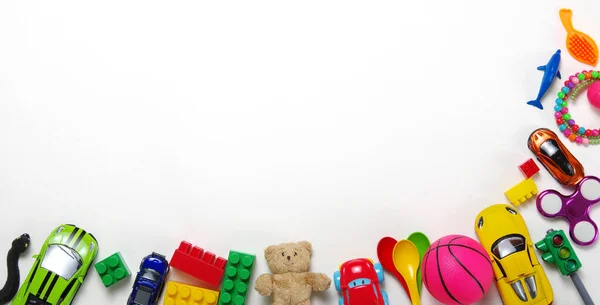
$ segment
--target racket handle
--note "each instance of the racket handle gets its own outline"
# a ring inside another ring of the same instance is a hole
[[[577,272],[570,274],[571,279],[579,293],[585,305],[594,305],[594,303],[581,280],[578,275]]]
[[[574,28],[572,22],[572,11],[569,9],[562,9],[559,11],[559,15],[562,23],[564,27],[568,33],[574,32]]]

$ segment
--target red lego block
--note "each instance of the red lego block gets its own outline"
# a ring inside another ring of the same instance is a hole
[[[535,174],[539,171],[539,168],[533,159],[530,158],[530,159],[525,162],[519,166],[519,168],[526,178],[529,178]]]
[[[218,257],[214,254],[191,244],[183,240],[180,244],[178,249],[176,249],[170,262],[170,266],[197,278],[207,283],[216,287],[218,286],[223,276],[227,262],[225,258]]]

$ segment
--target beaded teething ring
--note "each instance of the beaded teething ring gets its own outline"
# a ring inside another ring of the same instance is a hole
[[[589,144],[600,144],[600,129],[587,129],[582,126],[577,125],[569,113],[567,101],[569,97],[574,101],[576,98],[578,93],[586,88],[593,83],[600,80],[600,71],[584,71],[571,76],[565,81],[564,85],[558,93],[556,101],[556,106],[554,106],[556,122],[560,130],[570,141],[587,146]]]

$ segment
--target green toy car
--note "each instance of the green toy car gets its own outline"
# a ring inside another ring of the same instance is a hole
[[[73,225],[65,224],[58,227],[48,236],[38,255],[34,255],[35,263],[11,304],[16,305],[66,305],[71,304],[98,252],[98,243],[94,236],[84,230]]]

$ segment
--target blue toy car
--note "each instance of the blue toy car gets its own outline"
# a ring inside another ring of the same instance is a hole
[[[128,300],[128,305],[155,305],[157,302],[160,296],[164,286],[165,280],[170,268],[165,256],[154,252],[153,253],[143,258],[133,286],[132,292]]]

